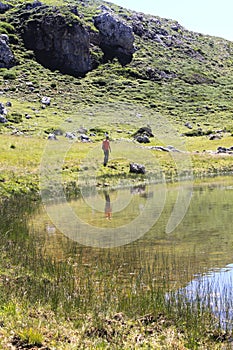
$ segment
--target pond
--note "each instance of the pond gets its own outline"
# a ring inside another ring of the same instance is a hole
[[[88,191],[78,198],[65,203],[57,201],[46,202],[46,205],[34,205],[30,215],[24,215],[21,211],[19,225],[19,214],[14,218],[10,218],[10,204],[3,212],[6,222],[1,228],[9,233],[11,241],[15,239],[22,241],[24,236],[31,237],[39,256],[59,261],[72,261],[73,266],[84,267],[90,276],[94,275],[99,286],[103,284],[104,279],[109,278],[113,279],[122,290],[129,287],[137,289],[139,284],[142,289],[146,291],[151,290],[155,284],[163,286],[171,292],[185,294],[186,301],[194,303],[198,301],[207,305],[211,311],[215,313],[223,327],[230,327],[232,318],[233,256],[233,233],[232,224],[233,202],[233,179],[229,177],[220,177],[201,181],[196,181],[192,184],[186,183],[182,184],[187,194],[191,194],[189,203],[180,201],[179,205],[183,205],[179,219],[176,212],[172,231],[167,229],[167,225],[173,214],[180,188],[180,184],[163,185],[156,184],[135,186],[121,189]],[[101,265],[101,276],[96,277],[96,271]]]

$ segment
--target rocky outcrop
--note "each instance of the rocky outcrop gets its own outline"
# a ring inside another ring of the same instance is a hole
[[[5,116],[7,115],[7,111],[3,103],[0,102],[0,123],[7,123],[8,121]]]
[[[46,67],[52,70],[59,70],[63,73],[75,76],[82,76],[90,70],[91,66],[89,47],[90,47],[89,34],[82,24],[78,20],[72,19],[71,23],[67,22],[65,17],[57,11],[53,13],[46,13],[39,18],[37,17],[33,18],[26,22],[23,34],[23,39],[26,47],[34,51],[37,61]]]
[[[9,4],[4,3],[0,2],[0,14],[2,14],[9,10],[11,7]]]
[[[36,2],[27,4],[22,7],[20,16],[23,21],[21,33],[26,48],[34,51],[36,59],[42,65],[52,70],[58,70],[63,73],[75,76],[83,76],[89,71],[97,67],[100,62],[111,60],[116,56],[122,65],[125,65],[131,61],[135,50],[133,45],[134,39],[132,28],[126,24],[105,6],[102,13],[94,18],[94,25],[100,32],[94,31],[89,27],[84,25],[81,21],[82,15],[79,14],[77,8],[69,8],[70,13],[63,13],[57,8],[44,5],[38,1]],[[98,60],[96,62],[96,56],[98,56]]]
[[[133,32],[131,27],[124,23],[112,14],[113,13],[105,12],[93,18],[95,27],[99,30],[99,45],[104,53],[104,57],[107,61],[117,57],[119,61],[123,66],[131,62],[135,49],[133,44],[134,42],[134,37]]]
[[[9,40],[7,35],[5,34],[1,34],[0,37],[0,68],[9,68],[13,67],[16,63],[14,56],[8,44],[9,44]]]

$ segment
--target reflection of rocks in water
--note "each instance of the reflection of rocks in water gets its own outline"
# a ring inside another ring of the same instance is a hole
[[[146,185],[138,185],[140,186],[135,186],[130,189],[130,193],[133,194],[140,194],[145,193],[146,189]]]
[[[139,194],[141,197],[146,198],[152,198],[153,196],[153,191],[148,192],[146,189],[146,185],[137,185],[139,186],[135,186],[130,189],[130,193],[133,194]]]

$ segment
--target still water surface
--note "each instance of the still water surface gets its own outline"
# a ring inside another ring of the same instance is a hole
[[[128,244],[107,248],[101,248],[81,245],[72,232],[73,226],[68,223],[69,233],[60,232],[54,223],[50,219],[42,205],[29,219],[28,226],[30,231],[36,238],[39,249],[44,255],[63,260],[71,258],[93,268],[99,259],[106,259],[110,270],[117,271],[119,283],[127,283],[127,276],[138,273],[153,266],[158,275],[162,274],[167,277],[172,289],[186,293],[189,300],[194,302],[197,298],[197,286],[199,302],[207,303],[215,314],[220,316],[222,324],[226,325],[232,317],[233,265],[233,179],[228,176],[194,183],[191,201],[184,218],[178,226],[170,233],[166,233],[166,226],[172,212],[179,190],[177,185],[166,186],[166,196],[158,185],[142,186],[111,191],[107,190],[97,193],[87,199],[80,198],[69,202],[70,207],[80,220],[91,227],[91,235],[101,229],[114,232],[119,228],[129,226],[128,234],[131,240]],[[144,233],[147,222],[146,217],[132,225],[130,224],[139,217],[147,204],[158,202],[157,209],[153,212],[154,221],[149,230]],[[52,212],[61,212],[60,204],[51,203]],[[133,233],[143,231],[141,236]],[[152,279],[158,279],[155,274]]]

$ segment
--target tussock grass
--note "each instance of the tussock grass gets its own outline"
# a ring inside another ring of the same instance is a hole
[[[93,250],[66,242],[64,248],[69,258],[64,259],[58,250],[52,255],[44,254],[43,243],[36,230],[31,229],[29,235],[26,213],[36,212],[38,204],[24,197],[16,197],[5,202],[0,211],[1,220],[0,291],[1,301],[0,305],[1,333],[1,344],[4,350],[9,344],[17,346],[44,346],[65,349],[76,347],[88,349],[103,348],[127,349],[131,347],[140,348],[192,349],[201,348],[222,349],[227,348],[231,333],[220,329],[218,320],[213,317],[208,309],[208,305],[190,303],[183,292],[177,295],[177,290],[188,280],[192,278],[192,270],[196,252],[187,253],[185,266],[178,252],[163,250],[158,250],[156,255],[148,256],[150,250],[143,252],[134,248],[134,245],[120,249]],[[142,259],[145,253],[148,260]]]

